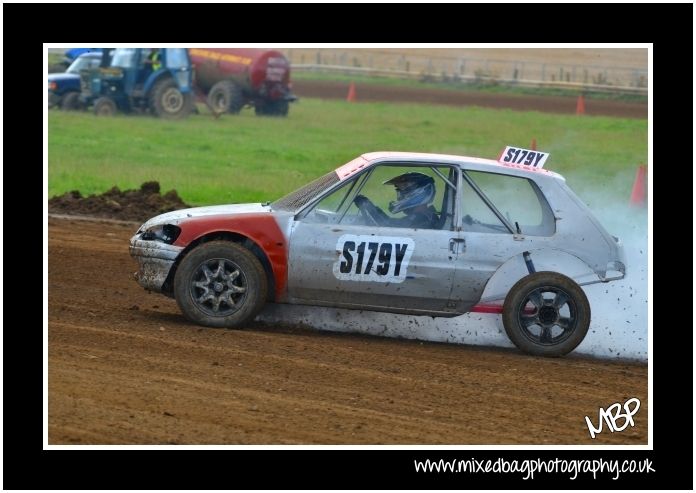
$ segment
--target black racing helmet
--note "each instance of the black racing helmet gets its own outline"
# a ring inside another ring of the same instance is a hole
[[[414,207],[431,203],[435,195],[435,184],[433,178],[420,172],[409,172],[397,176],[382,183],[395,185],[397,196],[397,200],[390,202],[388,210],[392,213],[396,213],[409,210]]]

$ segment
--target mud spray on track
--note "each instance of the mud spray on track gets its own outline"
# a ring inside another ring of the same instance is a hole
[[[516,351],[312,331],[290,326],[255,322],[244,330],[214,330],[192,325],[182,316],[173,300],[145,293],[130,277],[136,266],[128,252],[128,242],[138,223],[51,217],[48,221],[49,444],[646,444],[648,433],[647,367],[641,364],[597,360],[574,356],[558,359],[531,358]],[[590,416],[596,425],[598,408],[633,397],[641,399],[641,411],[634,417],[635,425],[620,433],[603,433],[591,441],[583,416]]]

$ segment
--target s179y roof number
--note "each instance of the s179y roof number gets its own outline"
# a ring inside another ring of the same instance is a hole
[[[522,164],[537,168],[542,168],[549,155],[549,153],[508,146],[504,150],[499,160],[501,163]]]

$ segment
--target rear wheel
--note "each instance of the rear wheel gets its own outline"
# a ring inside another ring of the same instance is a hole
[[[81,106],[79,98],[80,94],[77,92],[69,92],[62,97],[61,104],[61,109],[65,111],[75,111],[81,109]]]
[[[117,106],[114,100],[108,97],[100,97],[95,101],[94,106],[94,111],[95,115],[100,116],[114,116],[117,111]]]
[[[234,114],[238,114],[245,104],[244,96],[241,89],[234,81],[228,80],[222,80],[215,84],[211,89],[207,96],[208,104],[216,113],[223,113],[228,112]]]
[[[174,283],[174,292],[177,303],[184,314],[193,322],[212,327],[222,327],[239,328],[253,319],[264,304],[267,296],[268,283],[264,269],[257,257],[244,247],[227,241],[212,241],[195,248],[183,259],[176,272]]]
[[[150,95],[150,105],[156,115],[162,118],[175,119],[179,119],[187,117],[190,113],[193,105],[193,101],[191,93],[182,93],[177,84],[172,78],[165,78],[155,83]]]
[[[582,288],[569,277],[553,272],[537,272],[521,279],[510,289],[503,306],[503,324],[510,339],[520,350],[534,355],[556,357],[565,355],[577,347],[585,337],[589,328],[591,314],[589,302]]]

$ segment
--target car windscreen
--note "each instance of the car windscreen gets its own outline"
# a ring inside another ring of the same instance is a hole
[[[336,171],[331,172],[311,182],[297,190],[277,200],[271,204],[271,208],[275,210],[281,210],[295,212],[326,190],[331,187],[339,181]]]

